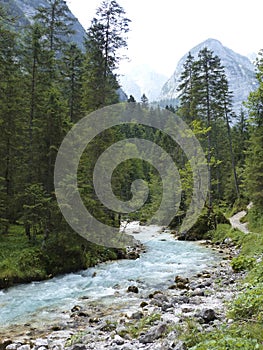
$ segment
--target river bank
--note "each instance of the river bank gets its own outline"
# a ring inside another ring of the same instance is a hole
[[[80,304],[74,305],[59,322],[52,324],[49,328],[40,330],[33,327],[29,324],[9,329],[8,337],[2,336],[2,349],[10,350],[15,349],[23,350],[36,349],[63,349],[68,348],[72,350],[83,349],[121,349],[125,350],[140,349],[186,349],[179,337],[189,328],[189,322],[195,321],[200,329],[208,331],[226,321],[226,302],[230,301],[236,295],[238,288],[238,281],[242,274],[234,274],[230,264],[231,258],[238,253],[231,242],[218,245],[212,245],[208,242],[198,242],[210,249],[214,249],[221,258],[216,264],[189,277],[183,275],[174,276],[173,283],[167,284],[165,288],[148,291],[141,283],[131,282],[126,291],[127,298],[123,306],[120,302],[118,309],[114,306],[106,308],[102,303],[92,303],[84,298]],[[115,297],[121,297],[117,287]]]

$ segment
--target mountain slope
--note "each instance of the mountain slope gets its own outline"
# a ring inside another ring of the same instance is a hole
[[[213,39],[209,39],[192,48],[194,49],[189,50],[194,57],[197,58],[199,51],[206,47],[214,52],[221,60],[222,65],[224,66],[229,85],[230,90],[233,91],[233,110],[238,114],[242,105],[242,102],[246,100],[250,92],[254,90],[257,86],[257,82],[255,76],[255,68],[248,58],[239,54],[224,46],[217,40]],[[177,90],[180,80],[181,73],[183,72],[183,66],[189,53],[186,53],[180,60],[173,75],[171,77],[163,86],[158,100],[163,101],[176,100],[179,94]]]
[[[32,17],[34,16],[36,12],[38,7],[48,7],[48,0],[2,0],[1,3],[6,9],[9,14],[16,19],[16,26],[21,27],[27,26],[32,21]],[[76,20],[73,27],[75,33],[69,37],[69,41],[76,42],[79,47],[83,49],[83,44],[85,35],[85,31],[84,29],[78,20]],[[76,17],[70,12],[72,19]]]

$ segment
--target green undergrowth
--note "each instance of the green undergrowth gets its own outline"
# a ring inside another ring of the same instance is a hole
[[[240,289],[235,299],[228,303],[228,310],[226,322],[212,331],[208,331],[200,330],[200,326],[194,322],[188,324],[188,328],[182,336],[187,348],[193,350],[205,350],[209,349],[218,350],[236,349],[249,350],[263,349],[263,258],[263,231],[261,223],[262,218],[258,215],[255,221],[255,212],[247,215],[251,227],[257,229],[257,233],[252,233],[246,234],[232,228],[228,225],[222,224],[218,225],[217,230],[207,232],[207,238],[211,239],[213,243],[217,244],[226,242],[226,239],[234,244],[240,251],[239,255],[231,260],[231,265],[234,273],[242,271],[247,271],[240,284]],[[232,320],[231,323],[227,323],[228,318]]]
[[[6,288],[18,283],[23,283],[42,280],[61,274],[66,273],[73,272],[93,266],[99,262],[117,259],[118,255],[117,251],[105,248],[86,241],[77,235],[73,234],[57,234],[51,235],[45,242],[42,235],[37,235],[36,240],[30,242],[26,236],[23,227],[18,225],[12,225],[10,229],[9,233],[0,235],[0,288]]]
[[[141,333],[146,332],[149,328],[155,324],[155,322],[160,320],[161,319],[161,315],[157,313],[153,313],[153,314],[145,316],[139,320],[136,320],[131,322],[127,325],[125,329],[119,332],[119,335],[123,337],[127,335],[127,334],[133,338],[138,338]]]

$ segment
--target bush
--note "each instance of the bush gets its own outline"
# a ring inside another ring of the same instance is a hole
[[[189,348],[189,350],[206,350],[210,349],[217,350],[241,350],[239,349],[246,350],[251,350],[262,349],[262,346],[258,344],[257,340],[253,339],[244,339],[243,337],[237,338],[228,335],[224,335],[223,337],[219,339],[207,340],[193,347]]]
[[[231,264],[232,267],[235,272],[245,271],[246,270],[250,270],[254,267],[256,260],[253,258],[242,255],[239,255],[239,256],[232,259]]]
[[[239,294],[237,298],[234,301],[231,308],[230,308],[229,316],[238,320],[242,320],[246,321],[249,319],[253,319],[253,320],[263,322],[263,283],[260,283],[255,286],[251,286],[246,290]]]

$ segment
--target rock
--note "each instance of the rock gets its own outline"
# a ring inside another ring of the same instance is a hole
[[[181,289],[181,290],[185,289],[189,289],[188,285],[182,282],[177,282],[176,287],[177,289]]]
[[[167,296],[162,293],[158,292],[160,293],[154,293],[153,298],[154,299],[159,300],[163,302],[169,302],[169,300]]]
[[[71,310],[72,313],[77,312],[83,309],[82,308],[82,307],[78,305],[75,305]]]
[[[189,279],[188,278],[184,278],[180,276],[177,275],[175,278],[175,283],[179,283],[178,282],[185,284],[188,284],[189,283]]]
[[[139,320],[145,315],[140,311],[133,313],[130,318],[133,319]]]
[[[183,307],[182,310],[183,313],[189,313],[194,311],[194,308],[190,307]]]
[[[7,346],[5,343],[2,343],[0,349],[13,350],[15,350],[23,344],[19,343],[12,343],[12,341],[10,345],[10,342]]]
[[[115,335],[113,342],[114,343],[117,345],[123,345],[124,343],[124,339],[118,335]]]
[[[35,347],[37,348],[44,347],[48,347],[48,343],[47,339],[46,339],[39,338],[35,340],[34,343]]]
[[[167,324],[165,323],[163,323],[158,326],[151,329],[145,334],[141,335],[139,339],[139,342],[145,344],[149,343],[153,343],[156,339],[158,339],[165,333],[167,329]]]
[[[234,241],[229,237],[228,237],[224,239],[223,243],[228,245],[232,243]]]
[[[127,290],[127,292],[135,293],[138,294],[139,292],[139,290],[137,286],[129,286]]]
[[[190,299],[186,296],[179,296],[177,300],[178,300],[179,303],[187,304],[190,303]]]
[[[17,348],[17,350],[30,350],[31,348],[29,344],[24,344],[26,345],[23,345]]]
[[[205,295],[203,290],[199,288],[195,289],[195,290],[191,292],[191,296],[204,296]]]
[[[187,348],[183,341],[179,341],[173,348],[173,350],[186,350]]]
[[[176,288],[179,289],[183,290],[184,289],[189,289],[188,284],[189,286],[189,280],[188,278],[184,278],[180,276],[176,276],[175,278]]]
[[[118,327],[115,324],[108,321],[109,322],[103,322],[103,324],[98,327],[98,329],[104,332],[109,332],[114,330]]]
[[[75,344],[69,348],[67,349],[70,350],[87,350],[87,347],[83,344]]]
[[[135,251],[132,251],[130,252],[126,255],[126,259],[132,260],[136,260],[136,259],[140,258],[140,254],[139,253]]]
[[[147,306],[149,304],[147,302],[143,301],[142,303],[141,301],[140,307],[143,308]]]
[[[2,350],[6,349],[6,347],[12,344],[12,343],[11,339],[5,338],[7,339],[2,339],[0,345],[0,350]]]
[[[168,289],[173,290],[177,289],[177,286],[176,285],[172,285],[168,287]]]
[[[215,320],[217,318],[214,310],[212,309],[206,309],[202,311],[200,315],[202,319],[203,319],[205,323],[208,323]]]

